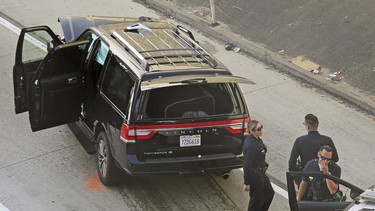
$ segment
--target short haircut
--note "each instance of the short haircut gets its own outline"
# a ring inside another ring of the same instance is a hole
[[[315,115],[311,114],[307,114],[305,117],[305,123],[309,125],[311,128],[315,129],[317,128],[319,124],[319,120],[318,119]]]
[[[325,151],[332,152],[333,151],[332,147],[328,145],[322,145],[319,150],[320,151],[327,150]]]
[[[260,121],[255,120],[251,120],[248,124],[248,130],[251,131],[255,131],[256,127],[259,122]]]

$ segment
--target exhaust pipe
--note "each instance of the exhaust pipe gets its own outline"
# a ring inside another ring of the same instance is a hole
[[[222,178],[224,179],[228,179],[229,177],[229,172],[225,172],[224,174],[223,172]]]

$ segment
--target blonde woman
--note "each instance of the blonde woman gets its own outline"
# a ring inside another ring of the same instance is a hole
[[[256,120],[252,120],[248,125],[249,136],[245,139],[243,148],[244,160],[244,186],[243,191],[249,192],[250,198],[248,209],[250,211],[264,211],[268,210],[273,199],[274,191],[272,187],[269,179],[265,173],[268,167],[268,165],[265,160],[267,149],[263,142],[261,138],[263,131],[263,126],[260,122]]]

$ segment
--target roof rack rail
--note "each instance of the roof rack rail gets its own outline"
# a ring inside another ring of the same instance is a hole
[[[204,49],[199,46],[199,43],[194,37],[191,31],[180,25],[177,25],[176,28],[173,29],[173,32],[177,35],[182,39],[188,39],[190,42],[190,44],[195,51],[198,52],[202,52],[204,53],[199,53],[199,55],[202,59],[206,59],[206,60],[210,65],[214,67],[218,65],[215,59],[212,58],[209,53],[207,53]],[[181,31],[187,35],[189,37],[183,36],[178,32]],[[197,46],[193,43],[197,43],[199,48],[194,48]]]
[[[188,34],[188,35],[191,39],[197,43],[199,42],[197,41],[196,41],[191,31],[180,25],[177,25],[176,28],[185,33]],[[176,33],[178,32],[177,30]]]
[[[112,37],[118,40],[123,47],[135,58],[146,71],[149,71],[149,65],[146,59],[133,47],[120,35],[115,31],[112,31]]]
[[[127,28],[127,31],[111,31],[111,36],[119,42],[143,68],[146,71],[158,70],[157,66],[163,65],[184,66],[180,64],[183,63],[189,66],[193,66],[198,63],[204,68],[207,65],[214,67],[218,66],[217,61],[199,45],[190,31],[181,26],[173,27],[170,31],[164,28],[152,30],[147,27],[140,24],[133,24]],[[147,34],[139,33],[137,27],[143,27],[147,30]],[[127,33],[132,30],[136,30],[137,36],[132,33]]]

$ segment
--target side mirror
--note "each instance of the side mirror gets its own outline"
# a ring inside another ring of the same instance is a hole
[[[360,194],[356,191],[355,190],[351,190],[350,193],[351,200],[352,198],[353,200],[357,198]]]

